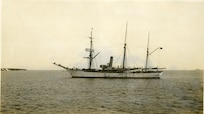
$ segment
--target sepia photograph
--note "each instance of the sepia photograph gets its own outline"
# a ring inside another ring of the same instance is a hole
[[[203,88],[204,54],[202,50],[204,49],[204,0],[2,0],[1,5],[1,104],[0,113],[3,114],[203,114]]]

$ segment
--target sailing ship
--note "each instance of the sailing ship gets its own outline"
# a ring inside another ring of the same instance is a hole
[[[90,41],[90,48],[85,50],[89,52],[89,57],[85,57],[89,60],[88,68],[81,69],[77,68],[69,68],[62,65],[54,62],[53,64],[63,68],[67,70],[71,74],[72,78],[118,78],[127,79],[125,78],[132,79],[130,78],[139,79],[159,79],[163,72],[162,68],[154,67],[156,68],[149,68],[148,65],[148,60],[150,55],[154,52],[159,49],[162,49],[162,47],[160,47],[156,49],[150,53],[149,50],[149,32],[148,35],[147,52],[146,57],[145,68],[141,68],[137,67],[131,68],[125,66],[126,60],[126,50],[127,42],[126,44],[127,34],[127,25],[129,24],[126,24],[125,38],[123,56],[122,67],[114,67],[113,64],[113,56],[110,56],[110,60],[108,64],[106,65],[100,65],[100,69],[97,69],[93,68],[93,61],[99,53],[98,52],[95,56],[94,54],[93,43],[92,30],[94,29],[91,30]]]

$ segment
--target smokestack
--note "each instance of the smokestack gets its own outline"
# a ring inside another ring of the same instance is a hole
[[[110,67],[112,67],[113,61],[113,56],[110,56],[109,68]]]

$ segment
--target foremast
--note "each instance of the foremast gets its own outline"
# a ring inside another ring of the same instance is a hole
[[[89,56],[89,65],[88,69],[91,69],[92,65],[93,55],[93,50],[94,52],[93,47],[93,43],[92,38],[93,40],[92,34],[93,28],[91,28],[91,36],[89,37],[90,39],[90,48],[89,53],[90,51]]]
[[[93,28],[91,28],[91,32],[90,37],[87,38],[90,38],[90,48],[85,50],[89,51],[89,57],[84,57],[88,59],[89,59],[88,69],[90,69],[88,70],[92,69],[93,59],[101,52],[99,52],[94,56],[93,57],[94,52],[93,45],[93,35],[92,37]]]

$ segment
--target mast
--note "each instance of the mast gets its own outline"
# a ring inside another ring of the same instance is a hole
[[[89,37],[90,39],[90,48],[89,53],[90,51],[89,56],[89,69],[91,69],[93,57],[93,45],[92,38],[93,40],[92,34],[93,28],[91,28],[91,36]]]
[[[149,52],[149,42],[150,32],[148,32],[148,37],[147,50],[146,58],[145,71],[147,71],[148,64]]]
[[[124,45],[124,49],[123,62],[122,68],[125,69],[125,65],[126,55],[126,43],[127,33],[127,29],[128,23],[126,23],[126,27],[125,38]]]
[[[98,55],[99,55],[100,52],[99,51],[96,55],[92,55],[94,54],[93,43],[93,39],[92,34],[93,28],[91,28],[91,33],[90,37],[87,38],[90,38],[90,48],[88,48],[84,49],[88,52],[89,52],[89,56],[88,57],[84,57],[84,58],[89,59],[88,68],[88,69],[92,69],[92,67],[93,59]]]

